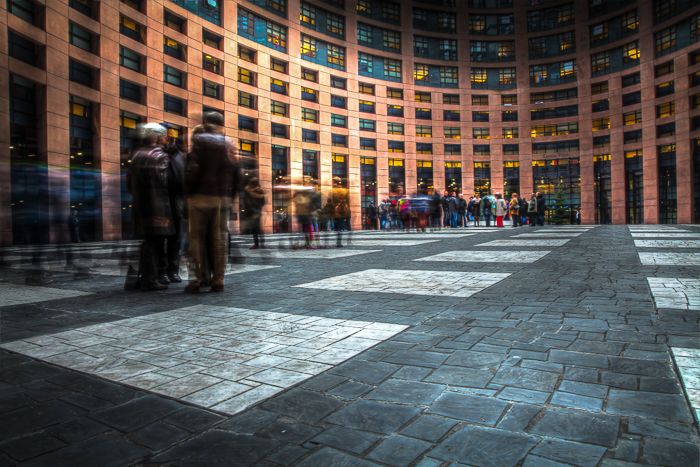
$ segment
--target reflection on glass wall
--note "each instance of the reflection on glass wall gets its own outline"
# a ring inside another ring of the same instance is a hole
[[[70,108],[70,199],[71,211],[76,211],[80,224],[81,241],[96,241],[96,221],[102,217],[97,205],[97,197],[100,191],[99,182],[99,172],[95,165],[94,150],[95,125],[94,123],[93,104],[83,99],[71,95],[69,104]]]
[[[512,195],[512,193],[517,193],[521,195],[520,189],[519,168],[519,161],[503,161],[504,179],[504,198],[509,199]]]
[[[273,199],[272,200],[273,222],[273,233],[290,232],[291,220],[289,217],[289,206],[290,202],[288,152],[288,148],[276,145],[272,145],[271,151],[272,163]]]
[[[491,173],[490,162],[484,161],[479,162],[474,162],[474,188],[475,196],[478,195],[482,197],[489,194],[491,189]]]
[[[416,165],[417,167],[417,188],[418,194],[426,195],[430,195],[434,194],[434,189],[433,168],[432,161],[417,161]]]
[[[389,159],[389,195],[393,198],[397,198],[405,195],[405,165],[403,159]]]
[[[658,147],[658,166],[659,188],[659,223],[664,224],[677,224],[677,200],[676,147],[675,143]]]
[[[612,224],[612,194],[611,171],[611,154],[604,155],[598,155],[594,156],[594,169],[595,179],[594,184],[595,206],[595,224]]]
[[[369,228],[369,225],[367,221],[367,208],[371,202],[374,203],[374,207],[376,208],[378,204],[377,199],[377,183],[376,158],[372,158],[362,157],[360,161],[361,163],[361,184],[361,203],[362,223],[363,229]]]
[[[626,201],[626,224],[644,224],[644,189],[643,158],[642,149],[625,151],[625,179]]]
[[[447,161],[445,163],[445,188],[451,192],[460,193],[462,192],[462,167],[461,162]]]
[[[561,183],[566,194],[566,208],[570,211],[571,221],[573,224],[575,212],[581,208],[580,182],[581,184],[579,158],[563,158],[565,159],[537,160],[533,160],[533,175],[535,186],[535,191],[544,194],[547,206],[552,206],[556,189]],[[549,217],[549,210],[545,215]]]

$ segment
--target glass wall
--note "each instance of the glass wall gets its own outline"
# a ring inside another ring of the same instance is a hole
[[[417,188],[418,194],[426,195],[430,195],[434,194],[433,166],[431,161],[417,161]]]
[[[557,188],[560,184],[564,187],[566,202],[566,208],[570,211],[571,221],[573,223],[576,211],[581,209],[580,180],[580,169],[579,158],[563,158],[565,159],[537,160],[533,160],[533,175],[535,188],[535,192],[539,192],[545,195],[546,202],[547,206],[554,206],[554,196]],[[547,220],[549,216],[549,211],[545,213]]]
[[[594,183],[595,203],[595,224],[612,224],[612,194],[611,171],[611,155],[606,155],[598,155],[594,156],[594,169],[595,179]]]
[[[361,202],[362,228],[366,229],[370,227],[367,221],[367,208],[372,201],[376,209],[377,205],[377,190],[376,185],[377,183],[376,158],[371,158],[363,157],[361,160]]]
[[[644,224],[644,188],[643,159],[642,150],[625,151],[625,179],[626,201],[626,224]]]
[[[677,202],[676,157],[676,144],[670,144],[658,147],[658,166],[659,188],[659,224],[677,224]]]
[[[445,163],[445,188],[451,192],[460,193],[462,192],[462,166],[461,162],[447,161]]]
[[[273,233],[279,233],[290,232],[291,224],[291,220],[289,215],[290,195],[289,165],[288,162],[288,148],[275,145],[271,145],[273,193],[272,201],[273,221]]]
[[[80,236],[82,241],[96,241],[96,221],[101,218],[101,213],[97,203],[97,198],[100,193],[100,186],[99,169],[95,168],[94,147],[95,126],[93,103],[70,95],[70,201],[71,211],[77,210],[80,229]]]
[[[398,198],[405,195],[405,165],[403,159],[389,159],[389,195],[393,198]]]
[[[491,189],[491,175],[490,162],[474,162],[474,187],[475,195],[478,194],[482,197],[489,194]]]
[[[504,161],[503,164],[504,176],[504,198],[509,199],[512,195],[513,192],[522,195],[520,191],[519,168],[519,161]]]

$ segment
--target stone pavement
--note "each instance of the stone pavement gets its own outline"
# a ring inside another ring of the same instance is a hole
[[[468,466],[698,466],[697,412],[700,407],[700,257],[697,242],[699,226],[549,226],[542,228],[445,230],[430,234],[356,233],[343,249],[248,251],[248,238],[235,238],[234,256],[246,256],[231,266],[224,293],[184,294],[180,285],[158,293],[124,292],[120,262],[136,252],[127,244],[85,244],[74,247],[14,248],[0,251],[9,267],[0,270],[0,465],[158,465],[463,467]],[[43,285],[25,285],[25,276],[39,272],[31,264],[32,249],[43,258],[43,266],[54,282]],[[64,270],[65,258],[78,258],[79,267]],[[289,236],[278,236],[281,245],[288,244]]]

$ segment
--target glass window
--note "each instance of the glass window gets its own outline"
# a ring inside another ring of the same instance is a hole
[[[70,22],[69,27],[69,43],[79,48],[92,53],[92,34],[86,30]]]
[[[184,60],[184,46],[175,41],[164,36],[164,42],[163,53],[179,60]]]
[[[287,67],[288,63],[279,59],[271,58],[270,64],[270,68],[275,71],[280,73],[287,74]]]
[[[514,95],[502,95],[501,97],[502,105],[504,106],[508,106],[517,105],[517,95],[513,94]]]
[[[388,59],[384,59],[384,65],[383,63],[384,71],[384,75],[386,79],[393,81],[400,81],[401,77],[401,61]]]
[[[302,142],[313,143],[318,143],[318,132],[313,130],[307,129],[302,129]]]
[[[253,72],[244,68],[238,67],[238,80],[239,82],[253,86],[255,85],[255,76]]]
[[[444,138],[455,139],[461,139],[461,129],[458,127],[446,127],[442,130],[444,130]]]
[[[488,128],[473,128],[473,138],[476,139],[490,139],[490,129]]]
[[[347,108],[347,102],[345,97],[335,95],[331,95],[331,106],[336,107],[343,108]]]
[[[316,59],[316,40],[308,36],[302,35],[301,38],[301,55],[306,57],[312,59],[312,61]]]
[[[623,34],[632,33],[637,32],[639,24],[637,9],[634,10],[622,15],[622,30]]]
[[[458,83],[458,67],[446,67],[442,66],[439,68],[440,76],[440,85],[443,86],[456,87]]]
[[[610,67],[610,52],[608,51],[607,51],[591,55],[591,61],[592,73],[597,74],[602,73],[608,71]]]
[[[402,100],[403,98],[403,90],[401,89],[391,88],[387,88],[387,98],[394,99],[398,99]]]
[[[656,57],[660,56],[665,55],[672,52],[676,50],[677,46],[676,39],[676,29],[675,25],[670,27],[656,33],[655,36],[655,43]]]
[[[418,90],[415,94],[415,102],[431,103],[431,93],[427,92],[418,92]]]
[[[516,68],[500,68],[499,71],[499,85],[514,86],[516,83]]]
[[[517,138],[519,137],[518,128],[519,127],[506,127],[502,129],[502,138],[505,139],[512,139]]]
[[[141,86],[130,82],[120,78],[120,85],[119,83],[120,91],[120,98],[129,100],[140,103],[142,98],[142,90]]]
[[[278,94],[288,95],[288,84],[280,80],[271,77],[270,82],[270,88],[271,92],[280,93]]]
[[[344,36],[344,21],[343,17],[331,13],[327,13],[326,22],[327,32],[341,36]]]
[[[302,67],[301,74],[302,79],[313,82],[317,82],[318,76],[317,72],[303,68]]]
[[[416,125],[416,137],[432,137],[432,127],[430,126],[420,125]]]
[[[239,45],[238,50],[238,58],[248,62],[255,63],[256,52],[253,50]]]
[[[256,132],[256,122],[254,118],[238,115],[238,126],[239,130],[243,131],[252,132]]]
[[[623,114],[623,119],[624,125],[631,125],[642,122],[642,115],[641,110],[637,110],[635,111],[634,111]]]
[[[476,86],[480,87],[486,84],[487,78],[487,69],[481,68],[471,68],[471,81],[472,87]]]
[[[489,100],[487,95],[472,95],[472,105],[488,105]]]
[[[416,153],[419,154],[431,154],[433,153],[432,148],[432,144],[430,143],[416,143]]]
[[[302,119],[304,122],[317,123],[318,121],[318,113],[317,111],[312,109],[302,108]]]
[[[347,117],[342,115],[332,114],[331,117],[331,125],[334,126],[338,127],[347,128]]]
[[[286,39],[287,29],[284,27],[274,23],[267,21],[267,30],[266,41],[268,46],[272,48],[278,49],[286,53]]]
[[[272,123],[271,126],[271,136],[275,137],[280,138],[288,139],[288,128],[287,126],[282,124]]]
[[[165,112],[172,113],[179,115],[184,115],[184,101],[180,99],[170,95],[164,94],[164,108]]]
[[[604,42],[608,41],[609,37],[608,26],[608,22],[601,23],[590,26],[590,43],[594,44],[598,42]]]
[[[591,95],[595,95],[608,92],[608,83],[606,80],[605,82],[595,83],[591,85]]]
[[[675,115],[675,100],[667,103],[661,104],[657,106],[657,118],[662,118],[670,116]]]
[[[301,3],[300,8],[300,21],[312,25],[316,25],[316,9],[312,5],[305,3]]]
[[[342,89],[346,89],[346,79],[333,76],[331,76],[331,87],[336,88]]]
[[[448,105],[459,105],[460,103],[460,98],[459,94],[443,94],[443,104]]]
[[[431,110],[430,109],[422,108],[416,108],[415,111],[415,118],[417,119],[432,120],[431,114]]]
[[[242,107],[253,109],[255,108],[255,98],[252,94],[241,91],[238,91],[238,105]]]
[[[206,30],[203,30],[202,43],[208,46],[218,50],[221,48],[221,43],[222,39],[221,37]]]
[[[367,83],[359,83],[359,92],[362,94],[371,95],[375,95],[375,86]]]
[[[388,134],[397,135],[404,135],[404,124],[398,123],[393,123],[389,122],[388,124],[387,122],[387,130]]]
[[[360,137],[360,149],[363,150],[372,150],[376,151],[376,139],[364,138]]]
[[[375,120],[363,119],[359,119],[360,129],[362,131],[372,131],[372,132],[376,131],[376,122]]]
[[[120,65],[135,71],[140,72],[141,70],[141,56],[136,53],[124,48],[125,47],[120,47],[120,55],[119,59],[120,61]]]
[[[371,46],[373,42],[372,26],[362,23],[358,23],[358,42],[362,42],[367,44]]]
[[[341,147],[347,147],[347,136],[343,135],[338,135],[332,134],[332,146]]]
[[[392,105],[387,105],[387,114],[388,116],[399,117],[403,117],[404,115],[404,111],[402,106]]]
[[[128,18],[120,15],[120,33],[138,42],[144,42],[141,35],[141,26],[135,22]]]
[[[610,129],[610,117],[601,117],[603,118],[599,118],[593,119],[592,124],[592,131],[596,131]]]
[[[424,57],[429,58],[429,54],[428,37],[414,36],[413,40],[414,50],[414,56]]]
[[[429,69],[428,65],[418,64],[414,64],[414,80],[422,82],[428,82],[429,78]]]
[[[384,48],[400,50],[401,46],[400,41],[401,43],[400,33],[395,31],[383,30],[383,44]]]
[[[657,78],[670,74],[674,72],[674,65],[673,61],[671,61],[664,64],[659,65],[655,67],[655,77]]]
[[[628,64],[632,65],[635,62],[639,60],[640,56],[639,47],[639,41],[635,41],[628,44],[622,45],[623,59],[623,64]]]
[[[460,121],[460,111],[448,110],[444,110],[443,113],[443,120],[446,121]]]
[[[404,153],[405,151],[405,145],[403,141],[388,141],[388,152],[399,153]]]
[[[384,1],[382,3],[382,18],[387,21],[398,24],[400,23],[400,5],[396,3]]]
[[[180,88],[185,88],[186,86],[185,78],[186,74],[178,69],[164,65],[164,82]]]
[[[209,55],[205,54],[203,56],[203,66],[204,70],[217,74],[221,74],[221,61]],[[252,72],[247,72],[250,73],[252,76]],[[239,75],[240,73],[240,67],[239,69]],[[246,81],[241,81],[244,82]]]
[[[317,91],[309,88],[303,87],[301,89],[301,96],[302,100],[314,102],[318,101],[317,93],[319,93]]]
[[[69,59],[69,78],[70,80],[92,88],[93,87],[94,71],[91,67],[82,64],[71,59]]]
[[[635,85],[641,83],[641,76],[639,72],[637,72],[632,74],[623,76],[622,79],[622,88]]]
[[[359,103],[359,112],[375,113],[375,106],[374,102],[362,100],[360,100]]]
[[[328,52],[327,59],[327,63],[329,67],[345,70],[345,49],[331,44],[328,44],[327,48]]]

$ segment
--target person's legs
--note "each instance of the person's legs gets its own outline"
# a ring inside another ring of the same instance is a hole
[[[228,222],[230,209],[230,205],[225,198],[219,198],[216,208],[211,219],[211,243],[213,247],[212,255],[213,259],[212,290],[216,291],[223,290],[226,265],[226,258],[227,254],[226,243],[228,236]]]
[[[147,290],[152,287],[161,285],[157,282],[159,250],[163,248],[163,236],[155,235],[144,235],[144,239],[142,247],[141,264],[139,269],[141,277],[141,290]]]
[[[443,226],[446,227],[449,225],[449,215],[450,217],[449,211],[445,211],[444,213],[443,220]]]
[[[492,214],[484,214],[486,225],[488,227],[490,227],[491,215]]]
[[[191,286],[199,287],[203,279],[202,274],[201,267],[203,246],[204,242],[203,235],[206,231],[205,220],[205,213],[198,197],[194,197],[188,202],[189,214],[189,239],[188,262],[188,281]]]
[[[504,216],[496,216],[496,227],[503,227],[503,220]]]
[[[544,226],[545,224],[545,216],[541,215],[542,216],[537,216],[539,217],[538,221],[538,225],[540,226]]]

